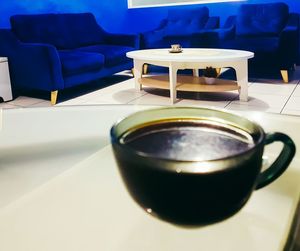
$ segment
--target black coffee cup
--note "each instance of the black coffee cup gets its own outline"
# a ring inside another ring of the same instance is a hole
[[[261,188],[269,184],[279,177],[287,168],[295,153],[295,144],[287,135],[277,132],[266,134],[259,125],[241,116],[214,109],[185,107],[166,107],[137,112],[116,123],[111,129],[111,142],[120,173],[127,188],[132,197],[145,211],[166,221],[176,224],[188,226],[199,226],[209,224],[223,220],[233,215],[245,205],[253,191]],[[262,171],[262,158],[264,146],[279,140],[284,146],[276,160],[266,170]]]

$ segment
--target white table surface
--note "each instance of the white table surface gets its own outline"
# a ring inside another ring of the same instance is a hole
[[[237,251],[282,250],[286,242],[299,198],[300,186],[300,157],[299,152],[288,169],[281,177],[270,185],[254,193],[244,208],[238,213],[229,219],[220,223],[201,228],[185,229],[161,221],[146,214],[132,201],[122,183],[109,144],[109,129],[117,119],[137,110],[148,108],[132,106],[90,106],[88,107],[68,107],[3,110],[1,117],[0,148],[0,250],[11,251],[45,251],[120,250],[124,251],[165,250],[175,251],[190,250],[220,250]],[[300,118],[296,117],[251,112],[244,115],[259,122],[268,131],[280,131],[289,134],[295,141],[299,150],[300,145]],[[279,148],[274,145],[266,149],[266,155],[272,157]]]
[[[203,62],[207,63],[211,62],[234,61],[236,61],[244,59],[248,59],[254,57],[254,53],[252,52],[240,50],[223,49],[207,48],[183,48],[182,53],[170,53],[169,50],[171,49],[151,49],[131,51],[126,53],[127,57],[140,60],[166,61],[171,62]]]

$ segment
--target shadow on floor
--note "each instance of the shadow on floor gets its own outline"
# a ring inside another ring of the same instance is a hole
[[[177,91],[177,98],[180,99],[192,100],[211,101],[230,101],[234,100],[238,98],[238,92],[213,92],[209,93],[201,92]],[[169,98],[170,94],[169,90],[158,89],[150,88],[144,88],[144,89],[147,93],[160,96]]]
[[[248,75],[249,81],[250,82],[255,82],[255,80],[260,79],[264,82],[269,82],[274,83],[274,81],[277,82],[283,82],[282,77],[280,71],[277,71],[267,70],[264,69],[259,71],[258,70],[254,71],[249,71],[249,77]],[[221,74],[220,77],[221,78],[232,80],[236,80],[236,77],[235,70],[231,68],[229,68]],[[289,71],[289,75],[290,81],[294,79],[296,77],[295,72],[296,71]]]

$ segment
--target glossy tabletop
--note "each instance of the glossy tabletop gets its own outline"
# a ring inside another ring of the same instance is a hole
[[[206,49],[194,48],[196,49],[188,48],[183,48],[182,53],[170,53],[170,49],[152,49],[132,51],[127,53],[127,57],[139,60],[167,61],[170,62],[204,62],[206,63],[211,62],[234,61],[238,61],[244,59],[248,59],[254,57],[254,53],[247,51],[240,50],[220,49]]]
[[[138,251],[145,250],[178,251],[209,250],[248,251],[283,250],[290,236],[300,192],[300,154],[298,153],[288,169],[279,179],[267,187],[255,192],[242,210],[228,220],[202,228],[182,228],[164,222],[146,214],[129,196],[120,178],[109,142],[109,129],[115,121],[135,111],[150,108],[145,106],[104,105],[99,106],[15,109],[3,110],[1,115],[0,152],[0,250],[11,251],[28,250],[32,251],[103,250]],[[260,123],[266,131],[280,131],[289,134],[300,149],[300,118],[254,112],[242,114]],[[265,158],[271,160],[281,147],[273,144],[266,149]]]

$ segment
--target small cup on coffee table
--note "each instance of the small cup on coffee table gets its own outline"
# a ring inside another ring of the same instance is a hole
[[[295,146],[292,140],[285,134],[276,132],[272,133],[265,133],[261,126],[241,116],[214,109],[189,107],[164,107],[137,112],[116,123],[111,129],[111,140],[114,153],[121,176],[132,198],[147,212],[164,220],[175,224],[187,226],[202,226],[226,219],[241,209],[249,199],[252,192],[269,184],[279,177],[287,168],[295,153]],[[277,159],[266,169],[262,171],[262,157],[265,145],[272,143],[278,141],[284,145]]]
[[[171,46],[171,50],[169,51],[174,52],[181,52],[182,48],[180,44],[172,44]]]

